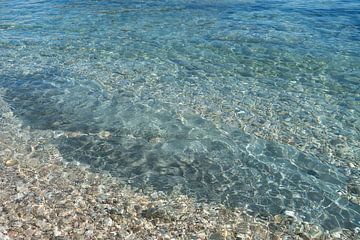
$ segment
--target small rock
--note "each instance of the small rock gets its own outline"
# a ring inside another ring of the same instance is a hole
[[[78,131],[74,131],[76,132],[65,132],[65,133],[64,135],[69,138],[75,138],[80,137],[85,135],[87,134],[84,134]]]
[[[111,137],[111,133],[109,131],[105,131],[103,130],[98,133],[98,137],[101,139],[107,139]]]
[[[18,192],[25,193],[25,194],[29,192],[29,190],[27,186],[22,184],[18,184],[16,187],[16,191]]]
[[[5,118],[9,118],[13,117],[13,112],[9,111],[9,112],[4,113],[1,115]]]
[[[169,235],[167,234],[166,234],[163,236],[164,240],[170,240],[171,239]]]
[[[216,232],[216,233],[211,234],[209,238],[211,240],[219,240],[223,239],[223,237],[221,233]]]
[[[113,224],[113,222],[111,218],[107,218],[104,222],[105,225],[111,227]]]
[[[76,229],[75,232],[77,234],[80,236],[83,236],[86,230],[86,229],[79,227],[81,228]],[[78,237],[77,239],[79,239]]]
[[[295,212],[287,210],[283,213],[286,215],[290,217],[296,218]]]
[[[349,161],[348,166],[351,168],[355,168],[355,167],[354,163],[350,162]]]
[[[57,237],[58,237],[62,235],[61,230],[60,232],[56,226],[53,232],[54,236]]]
[[[305,231],[304,235],[306,236],[310,239],[317,239],[319,238],[323,235],[323,231],[321,227],[316,225],[309,225],[307,230],[306,228]]]
[[[360,205],[360,197],[351,196],[350,199],[350,201],[356,204]]]
[[[358,185],[350,185],[348,188],[350,193],[357,194],[355,195],[360,195],[360,186]]]
[[[5,166],[9,167],[14,166],[18,164],[18,161],[14,159],[10,159],[8,160],[7,160],[4,162]]]
[[[280,224],[282,222],[283,218],[281,215],[275,215],[274,218],[274,223],[276,224]]]
[[[14,195],[13,199],[16,201],[21,201],[26,195],[23,193],[16,193],[18,194]]]
[[[301,224],[296,224],[296,227],[295,225],[294,230],[295,234],[300,235],[304,232],[304,226]]]
[[[206,233],[202,231],[198,233],[197,237],[201,239],[206,239]]]
[[[337,238],[341,238],[342,232],[342,230],[338,230],[340,231],[333,232],[331,235],[332,237]]]
[[[50,230],[51,227],[49,223],[48,223],[44,220],[39,220],[37,221],[36,222],[36,226],[38,226],[42,231],[46,231]]]
[[[18,235],[19,234],[15,231],[8,231],[8,233],[7,233],[10,238],[11,239],[15,239]]]
[[[157,192],[153,192],[150,196],[152,200],[153,199],[154,200],[158,198],[158,193]]]
[[[90,237],[92,237],[94,235],[94,231],[92,230],[88,230],[85,232],[85,236]]]

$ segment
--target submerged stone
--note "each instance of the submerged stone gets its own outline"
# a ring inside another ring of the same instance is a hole
[[[18,164],[18,161],[14,159],[9,159],[5,161],[4,164],[5,166],[10,167],[14,166]]]
[[[109,139],[111,136],[111,132],[103,130],[101,131],[97,134],[100,139]]]
[[[351,185],[349,186],[348,187],[348,188],[351,193],[356,195],[360,195],[360,185]]]

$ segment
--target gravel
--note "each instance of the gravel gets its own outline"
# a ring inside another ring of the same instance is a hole
[[[49,144],[47,140],[53,133],[46,131],[32,130],[23,126],[19,120],[15,118],[6,103],[0,99],[0,239],[215,239],[356,239],[356,233],[348,230],[341,230],[331,233],[323,230],[318,226],[295,219],[289,214],[262,218],[250,215],[245,209],[237,208],[228,209],[220,204],[199,203],[187,196],[175,192],[167,195],[162,192],[134,190],[106,172],[95,172],[85,165],[65,162],[54,145]],[[100,133],[104,138],[112,133]]]

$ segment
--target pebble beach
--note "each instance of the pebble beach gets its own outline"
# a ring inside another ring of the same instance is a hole
[[[94,172],[86,165],[64,162],[56,146],[43,144],[48,137],[53,137],[53,133],[37,131],[32,131],[28,128],[23,128],[21,123],[12,113],[8,105],[0,98],[1,133],[0,148],[0,239],[154,239],[278,239],[358,239],[356,232],[343,230],[326,232],[319,226],[304,222],[297,218],[290,212],[272,217],[263,216],[255,216],[240,208],[229,209],[219,204],[198,203],[193,199],[175,192],[169,195],[162,192],[135,190],[105,172]]]

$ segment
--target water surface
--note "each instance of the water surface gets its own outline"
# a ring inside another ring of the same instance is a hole
[[[346,191],[349,181],[360,175],[358,169],[347,167],[349,162],[359,162],[360,77],[360,4],[356,1],[233,1],[176,1],[0,1],[0,86],[6,90],[5,99],[27,127],[54,132],[58,137],[47,141],[56,144],[65,160],[87,163],[96,171],[106,170],[135,187],[148,188],[170,192],[177,189],[202,201],[221,202],[231,207],[236,206],[245,207],[257,214],[275,214],[294,211],[299,218],[319,224],[328,229],[360,227],[360,206],[348,201],[341,193]],[[101,135],[109,131],[110,136]]]

